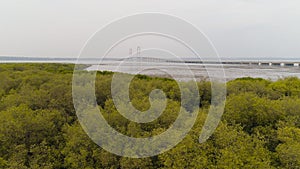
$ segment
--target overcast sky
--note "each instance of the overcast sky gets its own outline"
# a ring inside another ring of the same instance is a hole
[[[215,46],[221,56],[233,58],[241,57],[254,58],[259,57],[292,58],[300,58],[300,0],[185,0],[183,1],[167,0],[68,0],[0,0],[0,56],[34,56],[57,57],[76,57],[87,40],[97,30],[113,20],[128,15],[144,12],[160,12],[177,16],[184,19],[193,24],[203,31],[209,38]]]

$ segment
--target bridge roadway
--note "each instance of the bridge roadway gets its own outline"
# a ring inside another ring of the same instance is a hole
[[[290,60],[286,61],[282,60],[260,60],[262,61],[256,60],[258,61],[252,60],[227,60],[215,61],[211,60],[207,61],[202,61],[198,59],[192,59],[180,60],[159,58],[151,57],[132,57],[128,58],[117,59],[115,60],[122,61],[135,61],[140,62],[138,61],[145,62],[159,62],[178,63],[185,63],[204,64],[227,64],[240,65],[259,66],[282,66],[299,67],[300,65],[300,60],[294,60],[296,61]]]

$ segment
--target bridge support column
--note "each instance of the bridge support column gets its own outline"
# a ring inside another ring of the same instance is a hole
[[[272,66],[272,62],[271,63],[270,61],[269,66]]]

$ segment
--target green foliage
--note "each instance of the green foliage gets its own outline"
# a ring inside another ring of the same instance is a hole
[[[227,98],[225,112],[222,120],[214,134],[204,144],[199,144],[198,138],[211,104],[211,83],[207,81],[201,81],[197,83],[200,97],[199,113],[195,125],[185,138],[174,148],[157,156],[139,159],[120,157],[110,153],[96,145],[82,129],[75,114],[72,99],[72,73],[75,65],[65,64],[0,64],[0,168],[59,168],[63,169],[70,168],[154,168],[286,168],[296,169],[300,166],[300,79],[293,77],[273,81],[257,78],[240,78],[227,83]],[[163,90],[167,98],[167,107],[159,118],[151,122],[143,124],[132,122],[125,118],[116,110],[111,95],[111,82],[114,72],[103,71],[97,73],[95,85],[96,89],[96,99],[103,116],[114,129],[128,136],[143,138],[160,134],[168,129],[176,119],[181,105],[191,113],[195,108],[190,106],[195,104],[192,95],[196,94],[191,87],[191,83],[181,81],[183,88],[183,93],[192,96],[183,99],[181,104],[182,97],[177,82],[171,79],[138,75],[131,81],[129,93],[130,101],[135,108],[143,112],[150,108],[149,94],[155,89]],[[127,105],[121,105],[122,110],[128,110]],[[155,98],[156,103],[160,102],[159,98]],[[83,69],[89,65],[80,65]],[[123,151],[130,151],[127,147]]]
[[[278,153],[279,159],[283,167],[288,168],[294,168],[292,169],[300,168],[300,128],[292,127],[283,127],[285,128],[280,128],[278,131],[278,137],[281,142],[276,149],[277,153]]]
[[[274,125],[279,120],[283,118],[285,114],[282,110],[281,106],[277,100],[270,100],[264,97],[260,97],[255,94],[251,93],[243,93],[236,95],[228,96],[226,105],[224,117],[228,122],[238,124],[242,124],[245,130],[250,133],[252,129],[258,126],[263,126]]]
[[[11,166],[20,165],[28,167],[37,166],[35,167],[55,166],[55,160],[60,158],[57,152],[60,145],[60,141],[62,141],[62,137],[56,134],[60,132],[63,125],[63,120],[61,115],[59,112],[55,111],[44,110],[34,111],[30,109],[25,105],[21,105],[18,107],[12,107],[4,111],[0,112],[0,137],[1,147],[0,152],[1,156],[5,158]]]
[[[262,169],[271,168],[270,164],[271,162],[271,158],[270,153],[267,148],[264,147],[264,141],[255,136],[251,136],[244,132],[243,132],[241,127],[237,126],[229,126],[225,124],[221,124],[215,133],[213,137],[217,154],[217,161],[216,161],[218,168],[258,168]]]
[[[6,161],[2,158],[0,158],[0,168],[3,169],[1,168],[6,168],[8,165],[7,161]]]
[[[256,94],[260,96],[264,96],[268,95],[268,93],[267,86],[271,83],[270,81],[259,78],[253,78],[247,77],[245,78],[239,78],[235,80],[228,82],[227,86],[227,90],[229,95],[236,94],[244,93],[247,92],[251,92]]]
[[[298,78],[294,77],[292,77],[288,78],[279,80],[278,81],[271,84],[270,84],[269,88],[271,88],[277,95],[282,96],[295,96],[299,97],[300,95],[300,82]]]

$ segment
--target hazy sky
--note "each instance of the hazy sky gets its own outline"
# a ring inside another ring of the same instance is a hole
[[[215,46],[221,56],[228,57],[246,57],[250,58],[259,57],[289,57],[300,58],[300,0],[186,0],[182,1],[168,0],[88,0],[0,0],[0,56],[37,56],[60,57],[74,57],[78,56],[80,50],[91,35],[100,28],[115,19],[125,16],[142,12],[160,12],[177,16],[186,20],[194,24],[208,36]]]

